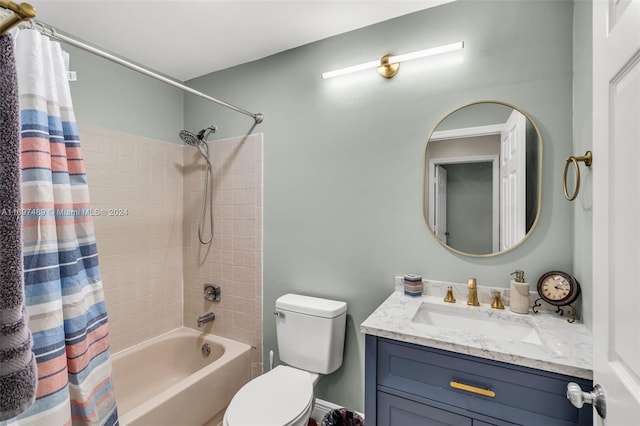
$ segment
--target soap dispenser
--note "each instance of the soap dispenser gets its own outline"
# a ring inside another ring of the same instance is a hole
[[[518,270],[510,274],[515,275],[515,279],[511,280],[510,293],[510,308],[512,312],[523,314],[527,314],[529,311],[529,283],[525,282],[524,271]]]

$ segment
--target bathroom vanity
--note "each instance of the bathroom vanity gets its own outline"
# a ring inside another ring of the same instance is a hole
[[[468,307],[464,301],[450,304],[435,296],[409,297],[396,290],[361,326],[361,331],[366,334],[365,375],[365,417],[368,425],[501,425],[561,426],[576,425],[592,425],[592,406],[586,405],[580,409],[574,408],[566,397],[567,384],[574,381],[584,388],[592,388],[591,334],[580,322],[572,324],[552,312],[522,315],[505,310],[495,310],[485,304],[479,307]]]

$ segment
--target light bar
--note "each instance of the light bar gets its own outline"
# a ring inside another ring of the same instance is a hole
[[[327,79],[344,75],[368,69],[376,68],[380,66],[380,60],[377,60],[352,66],[332,71],[324,72],[322,75],[322,79]]]
[[[464,41],[458,42],[436,47],[399,55],[385,55],[380,60],[372,61],[323,73],[321,78],[327,79],[344,75],[368,69],[377,68],[379,73],[386,78],[390,78],[396,75],[399,69],[399,63],[407,61],[456,51],[464,48]]]
[[[393,56],[389,58],[389,62],[392,63],[403,62],[416,59],[447,53],[463,49],[464,47],[464,42],[460,41],[455,43],[450,44],[432,48],[422,50],[400,55]]]

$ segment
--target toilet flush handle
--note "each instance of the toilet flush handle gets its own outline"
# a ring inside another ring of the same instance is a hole
[[[275,311],[274,314],[275,316],[280,318],[284,318],[285,314],[279,311]]]

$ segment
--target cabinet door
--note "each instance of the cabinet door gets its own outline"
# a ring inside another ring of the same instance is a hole
[[[470,418],[437,408],[419,403],[382,392],[377,392],[377,426],[471,426],[474,424]]]
[[[496,423],[490,423],[483,421],[475,419],[474,419],[472,423],[473,426],[518,426],[512,423],[508,423],[500,421],[496,421]]]
[[[594,383],[602,385],[606,399],[606,420],[599,419],[599,424],[616,425],[637,425],[640,417],[640,401],[638,397],[640,384],[640,335],[637,328],[640,321],[640,310],[636,309],[640,293],[637,283],[638,259],[640,254],[638,216],[640,212],[640,195],[638,191],[638,170],[640,131],[637,120],[640,113],[640,62],[637,57],[640,46],[640,1],[591,1],[593,7],[593,151],[597,156],[593,164],[592,194],[586,196],[593,201],[593,264],[588,270],[593,271],[593,316],[593,351]],[[582,391],[592,391],[584,386]]]

